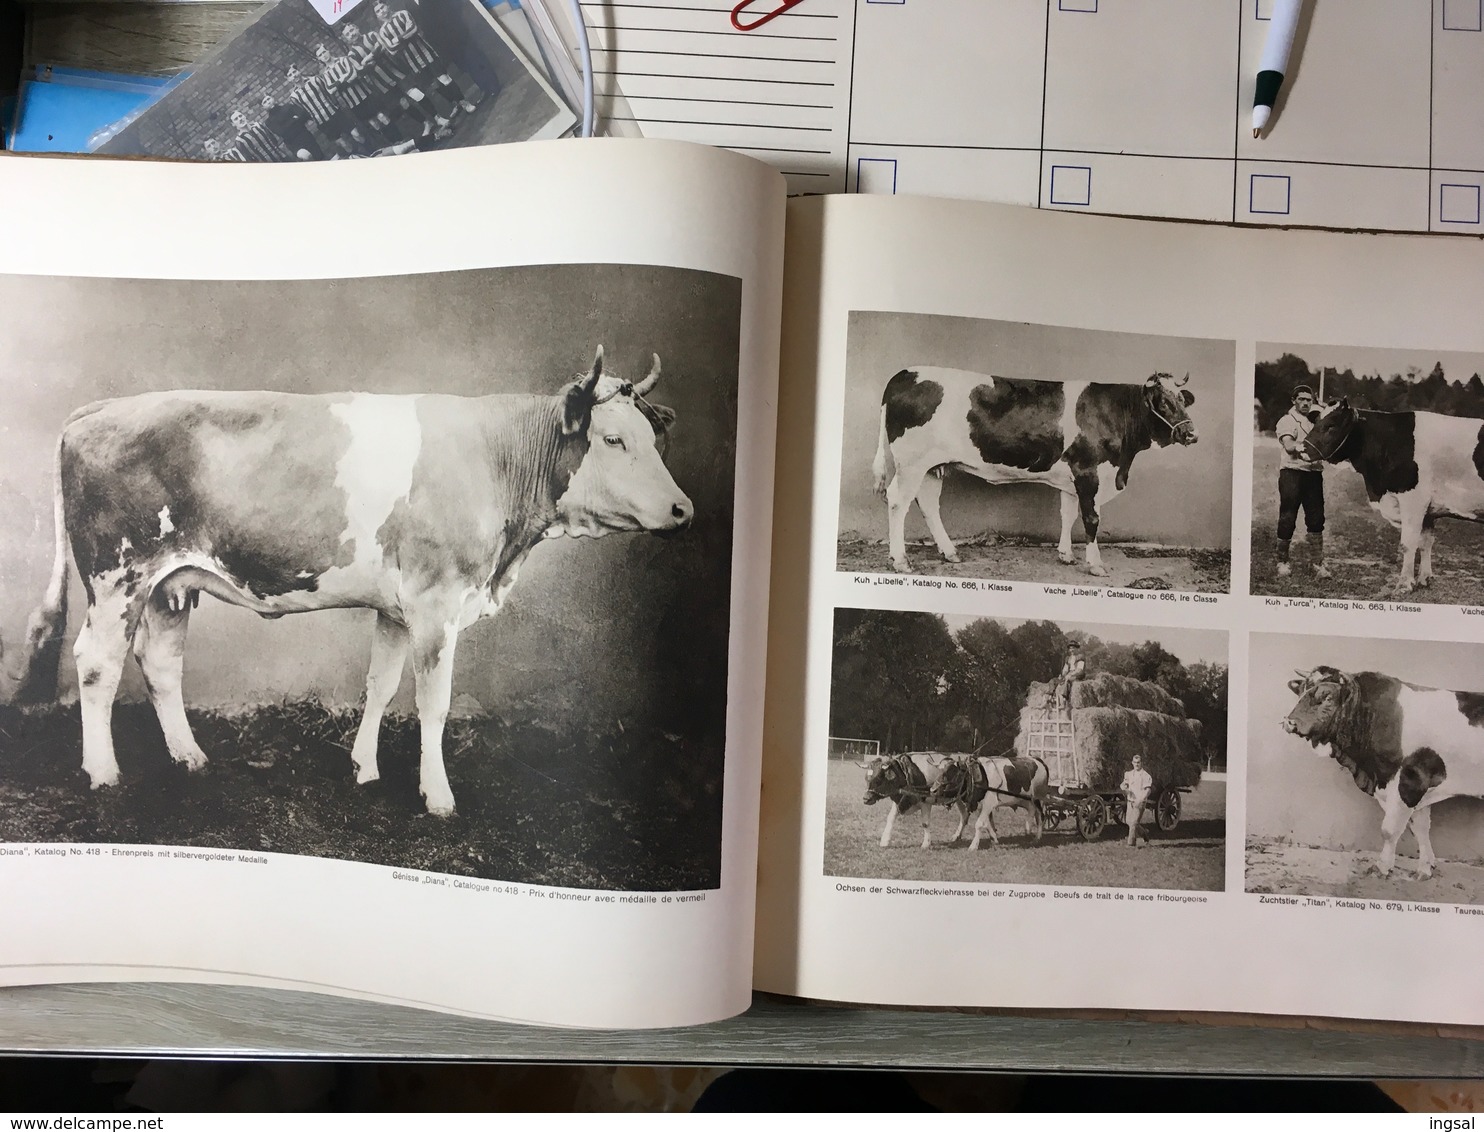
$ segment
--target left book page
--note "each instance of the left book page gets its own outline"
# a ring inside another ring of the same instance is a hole
[[[696,1024],[743,1011],[750,1000],[762,692],[767,598],[784,206],[783,178],[751,159],[678,143],[604,140],[533,143],[351,163],[232,167],[24,158],[0,159],[0,193],[12,222],[0,250],[0,371],[5,407],[0,477],[0,636],[5,648],[0,727],[0,984],[153,979],[278,986],[549,1025],[645,1027]]]

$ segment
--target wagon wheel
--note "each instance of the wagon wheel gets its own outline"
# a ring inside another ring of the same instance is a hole
[[[1127,817],[1126,802],[1122,797],[1110,804],[1110,820],[1116,824],[1127,824]]]
[[[1166,788],[1159,794],[1155,808],[1155,818],[1159,829],[1164,832],[1169,832],[1174,830],[1178,824],[1181,814],[1181,796],[1178,790],[1171,788]]]
[[[1041,805],[1033,802],[1028,811],[1027,824],[1029,837],[1032,843],[1039,843],[1042,839],[1044,823]]]
[[[1108,820],[1108,807],[1100,796],[1093,794],[1085,797],[1077,804],[1076,817],[1077,831],[1085,841],[1093,841],[1103,832]]]

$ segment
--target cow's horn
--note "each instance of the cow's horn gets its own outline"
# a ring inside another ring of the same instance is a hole
[[[1190,376],[1188,370],[1183,377],[1175,382],[1177,387],[1183,387],[1188,383]]]
[[[652,354],[652,367],[647,377],[634,386],[634,393],[641,396],[646,395],[658,382],[661,371],[661,362],[658,354]]]
[[[1312,670],[1308,672],[1302,670],[1294,669],[1295,673],[1302,680],[1306,681],[1312,673]]]
[[[593,365],[589,375],[582,381],[582,387],[585,392],[591,393],[595,387],[602,374],[604,357],[604,348],[600,343],[597,348]]]

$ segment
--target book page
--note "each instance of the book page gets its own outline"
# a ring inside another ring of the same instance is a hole
[[[749,1002],[765,630],[751,611],[766,607],[784,191],[779,175],[748,159],[661,141],[565,141],[350,163],[240,168],[20,158],[0,161],[0,194],[25,221],[0,250],[0,350],[7,384],[0,606],[5,702],[0,705],[0,982],[178,980],[282,986],[552,1025],[644,1027],[692,1024],[743,1011]]]
[[[1243,1011],[1464,1023],[1484,1020],[1472,973],[1484,909],[1484,581],[1477,568],[1484,530],[1483,248],[1436,237],[1277,232],[1031,212],[990,205],[851,197],[791,203],[781,413],[791,453],[780,466],[757,983],[764,989],[819,998],[919,1005]]]

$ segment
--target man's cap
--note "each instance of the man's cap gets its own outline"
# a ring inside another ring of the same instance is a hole
[[[1315,394],[1312,388],[1305,385],[1300,385],[1293,390],[1292,398],[1296,400],[1303,395],[1307,395],[1311,398],[1315,398]]]

